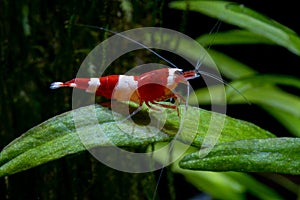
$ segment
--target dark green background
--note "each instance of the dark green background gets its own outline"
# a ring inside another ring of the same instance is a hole
[[[98,1],[93,0],[87,1],[17,1],[1,0],[0,5],[0,73],[1,77],[0,98],[0,148],[2,148],[15,138],[19,136],[27,130],[51,117],[71,109],[71,90],[59,90],[53,91],[49,89],[50,82],[61,80],[68,80],[74,77],[81,63],[89,51],[108,36],[107,33],[69,25],[75,23],[88,24],[106,27],[110,29],[120,31],[138,27],[151,26],[160,26],[180,31],[192,37],[196,37],[204,33],[208,33],[215,24],[216,20],[191,12],[185,12],[170,10],[167,5],[169,1],[133,1],[132,19],[128,19],[128,13],[120,7],[120,1],[112,1],[108,0]],[[151,198],[155,185],[155,178],[160,173],[140,174],[127,174],[110,169],[96,161],[87,153],[77,154],[12,176],[0,179],[0,199],[97,199],[101,198],[106,199],[123,199],[129,196],[133,199],[138,199],[142,196]],[[260,72],[297,75],[296,70],[300,63],[297,56],[280,47],[274,47],[259,45],[237,46],[215,47],[233,57],[248,64]],[[297,9],[297,5],[292,1],[276,2],[248,1],[239,1],[246,5],[278,21],[299,33],[300,29],[299,24],[300,15]],[[274,133],[287,132],[283,127],[270,124],[272,119],[258,108],[254,106],[230,106],[229,115],[239,118],[248,120]],[[182,177],[177,176],[173,179],[165,170],[159,188],[159,195],[161,199],[170,198],[173,188],[168,185],[174,183],[177,199],[185,199],[194,195],[199,192],[184,181]],[[134,55],[129,55],[126,59],[118,61],[113,65],[123,67],[114,67],[110,73],[122,74],[134,64]],[[219,30],[231,29],[230,25],[222,24]],[[138,55],[139,59],[147,60],[147,55]],[[284,189],[279,193],[289,195]],[[295,177],[290,178],[295,181],[300,181]]]

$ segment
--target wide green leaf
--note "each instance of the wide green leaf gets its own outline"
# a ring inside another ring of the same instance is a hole
[[[0,154],[0,176],[8,175],[31,168],[36,166],[62,157],[71,154],[83,151],[88,148],[92,148],[98,146],[109,146],[113,145],[120,146],[136,146],[149,144],[158,141],[166,141],[170,140],[170,136],[160,132],[150,138],[144,130],[140,131],[138,126],[134,130],[145,135],[138,138],[122,131],[114,122],[114,120],[119,120],[113,118],[111,111],[103,107],[91,105],[61,114],[61,115],[54,117],[31,129],[5,147]],[[98,119],[98,123],[94,123],[92,112],[93,113],[95,109]],[[76,120],[77,126],[75,127],[73,116],[76,115]],[[91,113],[91,115],[86,115],[87,113]],[[81,137],[79,137],[79,131]]]
[[[295,32],[288,28],[265,16],[261,14],[242,5],[235,3],[223,1],[192,1],[188,3],[188,9],[194,11],[200,12],[204,14],[221,20],[230,24],[232,24],[250,31],[266,38],[281,46],[285,47],[295,54],[300,55],[300,40],[298,36]],[[177,9],[186,10],[187,6],[185,1],[175,1],[170,3],[170,7]]]
[[[37,126],[31,129],[5,147],[0,154],[0,176],[10,175],[68,155],[83,151],[94,147],[103,146],[120,146],[131,147],[148,145],[156,142],[171,141],[176,134],[181,126],[181,133],[175,137],[180,141],[197,146],[201,145],[210,131],[216,130],[220,131],[217,138],[213,138],[213,142],[220,143],[245,139],[264,138],[274,137],[272,134],[250,123],[240,120],[234,119],[222,114],[207,111],[193,107],[189,107],[185,113],[185,107],[181,105],[181,117],[179,118],[176,111],[169,109],[163,109],[162,113],[168,113],[167,119],[162,129],[158,130],[156,134],[149,134],[149,130],[157,127],[147,127],[149,120],[149,114],[146,110],[141,111],[133,117],[135,121],[138,125],[130,121],[122,122],[122,126],[119,126],[119,121],[125,117],[118,113],[114,113],[110,110],[99,106],[92,105],[70,111],[52,118]],[[159,116],[162,114],[153,111],[153,116]],[[180,119],[185,119],[180,127]],[[73,122],[76,117],[76,123]]]
[[[300,175],[300,156],[299,152],[300,146],[300,138],[269,138],[267,139],[262,139],[244,140],[216,145],[206,157],[199,156],[199,152],[195,152],[186,156],[181,160],[180,164],[181,168],[197,170],[220,171],[229,171],[252,172],[269,172]]]

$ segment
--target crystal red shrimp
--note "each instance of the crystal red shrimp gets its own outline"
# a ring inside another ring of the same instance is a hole
[[[140,106],[144,103],[150,108],[154,110],[161,110],[150,105],[155,104],[159,106],[173,109],[177,109],[178,98],[183,101],[186,101],[181,95],[172,91],[180,83],[188,84],[188,80],[196,78],[202,75],[210,77],[232,88],[239,94],[249,103],[246,97],[235,88],[218,77],[210,73],[199,70],[200,64],[199,60],[194,70],[184,72],[171,62],[159,54],[142,43],[139,42],[120,33],[101,27],[89,25],[78,25],[86,27],[93,28],[109,32],[124,38],[143,47],[158,57],[170,64],[173,68],[163,68],[144,73],[138,76],[113,75],[97,78],[76,78],[66,82],[53,82],[49,88],[54,89],[61,87],[72,87],[82,89],[90,93],[94,93],[98,96],[103,96],[110,99],[114,99],[120,101],[127,101],[129,100],[139,104]],[[159,102],[167,100],[171,98],[175,99],[175,104],[171,105],[159,104]]]
[[[111,75],[98,78],[75,78],[66,82],[55,82],[51,84],[50,89],[56,89],[62,87],[69,87],[78,88],[90,93],[95,93],[96,96],[102,96],[109,99],[114,99],[118,101],[127,101],[129,100],[138,104],[141,106],[144,102],[150,109],[157,110],[161,110],[150,105],[153,104],[163,107],[173,109],[177,109],[178,98],[183,101],[186,101],[180,94],[172,92],[179,83],[188,84],[187,81],[188,80],[198,76],[195,71],[182,72],[182,70],[177,68],[163,68],[143,73],[143,74],[137,76],[117,75]],[[167,100],[171,98],[175,99],[175,103],[173,105],[159,104],[159,102]]]

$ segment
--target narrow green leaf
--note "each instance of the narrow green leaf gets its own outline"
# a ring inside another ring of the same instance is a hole
[[[296,33],[284,26],[267,17],[244,6],[236,3],[221,1],[190,1],[189,4],[189,10],[200,12],[204,14],[221,20],[226,22],[248,30],[252,32],[267,38],[275,43],[284,47],[288,49],[295,54],[300,55],[300,40]],[[170,7],[172,8],[184,10],[187,8],[185,1],[175,1],[170,3]]]
[[[236,79],[251,76],[257,73],[255,71],[246,65],[220,52],[210,49],[208,50],[207,50],[209,54],[212,58],[218,67],[219,71],[220,69],[221,74],[230,79]]]
[[[266,38],[260,35],[244,30],[230,30],[230,31],[207,34],[202,35],[195,40],[204,46],[219,45],[223,45],[242,44],[273,44],[275,43]]]
[[[274,80],[268,80],[267,75],[264,82],[263,76],[256,78],[255,77],[248,79],[248,81],[239,80],[231,82],[230,84],[239,91],[242,95],[238,93],[228,86],[226,90],[228,104],[243,104],[247,103],[246,99],[250,102],[262,106],[262,107],[267,106],[276,108],[282,112],[288,113],[298,118],[300,117],[300,113],[298,112],[300,109],[300,98],[292,94],[285,92],[274,86],[272,84],[280,80],[282,84],[296,86],[294,87],[299,87],[298,82],[300,81],[294,78],[290,80],[286,77],[276,77],[279,79],[274,78]],[[206,88],[200,89],[196,91],[194,96],[191,96],[189,102],[192,104],[198,103],[203,104],[211,104],[211,94],[215,97],[219,94],[223,94],[220,92],[223,88],[223,86],[212,86],[209,90]],[[218,102],[222,104],[222,101]],[[249,81],[251,79],[254,81]],[[215,101],[214,103],[219,103]],[[258,83],[261,81],[261,84]]]
[[[279,174],[269,173],[261,173],[260,176],[277,184],[291,192],[298,195],[299,187],[299,185],[287,176]]]
[[[241,184],[245,187],[246,187],[249,192],[250,193],[260,199],[264,200],[285,199],[279,195],[275,190],[275,189],[269,187],[265,185],[249,175],[245,173],[233,172],[227,172],[223,173],[235,180]]]
[[[116,123],[123,118],[121,114],[115,113],[116,119],[112,116],[112,112],[106,108],[98,106],[92,105],[67,112],[61,115],[54,117],[31,129],[20,137],[11,142],[0,154],[0,176],[10,175],[62,157],[71,154],[86,150],[87,149],[99,146],[112,146],[110,145],[131,147],[151,144],[156,142],[169,141],[176,135],[180,125],[179,118],[176,111],[169,109],[162,109],[164,113],[169,114],[162,130],[149,136],[149,132],[143,125],[149,124],[149,114],[145,111],[141,111],[133,117],[140,126],[138,126],[129,121],[122,124],[128,128],[123,129]],[[246,139],[275,137],[272,134],[250,123],[228,117],[225,115],[207,111],[193,107],[189,107],[186,113],[184,110],[186,108],[182,105],[180,114],[184,116],[184,121],[181,132],[177,137],[180,141],[198,146],[202,144],[209,132],[220,131],[218,137],[212,139],[218,143]],[[140,137],[136,137],[132,133],[133,130]],[[76,116],[76,129],[74,122],[74,116]],[[153,110],[153,114],[161,115]],[[96,117],[96,122],[92,117]],[[84,146],[81,142],[84,141]]]
[[[180,163],[180,168],[198,170],[219,171],[229,171],[252,172],[269,172],[299,175],[300,173],[300,156],[299,152],[300,146],[300,138],[269,138],[267,139],[263,139],[245,140],[220,144],[214,147],[210,153],[204,158],[199,157],[199,152],[195,152],[184,157]]]
[[[235,88],[239,90],[247,99],[247,100],[253,104],[256,104],[260,106],[268,112],[290,131],[290,132],[296,136],[300,136],[300,116],[299,112],[300,106],[300,97],[282,91],[274,86],[270,85],[262,85],[258,87],[253,86],[257,84],[252,85],[246,84],[232,84]],[[223,86],[217,86],[209,88],[209,93],[207,88],[200,89],[195,92],[195,95],[191,96],[189,102],[192,104],[211,104],[211,98],[210,93],[215,96],[221,92]],[[230,88],[230,93],[227,94],[228,101],[226,102],[229,104],[244,104],[248,102],[239,94],[231,89]]]
[[[300,119],[296,108],[299,103],[299,97],[284,92],[274,86],[271,88],[271,84],[285,85],[299,88],[299,79],[294,77],[278,75],[260,75],[246,65],[243,64],[221,53],[210,49],[209,53],[218,66],[222,74],[231,79],[240,79],[232,82],[235,88],[242,92],[251,103],[254,103],[259,105],[268,112],[296,136],[300,136]],[[211,104],[211,97],[206,88],[195,91],[196,95],[190,97],[190,104]],[[230,88],[229,101],[226,103],[232,104],[237,103],[242,104],[247,103],[244,98]],[[220,87],[214,87],[209,90],[214,96],[219,93]],[[251,88],[257,92],[250,92]],[[244,91],[249,91],[245,93],[243,93]],[[286,103],[284,99],[288,100]]]
[[[252,195],[261,199],[271,200],[272,199],[284,199],[272,189],[253,178],[249,175],[243,173],[233,172],[212,172],[191,170],[183,169],[179,167],[179,163],[180,159],[177,159],[172,165],[172,170],[176,173],[182,174],[188,182],[192,184],[201,191],[208,193],[213,197],[217,199],[246,199],[246,192],[252,193]],[[158,153],[160,154],[154,152],[154,158],[158,161],[163,164],[169,159],[174,157],[178,157],[185,148],[182,143],[174,143],[174,148],[170,153],[168,150]],[[194,147],[190,147],[186,152],[185,155],[189,154],[198,150],[200,150]],[[162,144],[156,144],[155,148],[159,149]],[[218,187],[218,190],[214,189]]]
[[[245,96],[249,101],[262,106],[263,108],[265,105],[277,108],[285,112],[292,114],[297,117],[300,117],[300,113],[298,112],[300,109],[300,97],[291,94],[286,92],[284,92],[277,88],[273,86],[269,86],[267,85],[256,88],[255,88],[251,85],[240,85],[241,90]],[[243,103],[246,101],[240,95],[236,94],[231,90],[228,103]],[[242,91],[244,90],[245,92]]]
[[[172,164],[171,168],[173,172],[183,175],[187,181],[194,185],[199,191],[205,192],[209,194],[213,197],[217,199],[222,199],[226,200],[227,199],[238,200],[245,199],[245,192],[246,188],[242,184],[223,173],[213,172],[197,171],[187,170],[180,168],[178,164],[180,159],[176,159]],[[159,162],[163,164],[168,160],[175,157],[176,158],[181,155],[183,150],[186,150],[185,154],[194,152],[198,149],[194,147],[190,147],[187,151],[185,145],[181,143],[175,142],[172,151],[166,150],[159,153],[154,152],[153,157]],[[155,149],[160,149],[163,144],[159,143],[155,145]],[[214,189],[218,187],[218,190]]]
[[[273,74],[263,74],[261,75],[257,75],[243,78],[236,81],[237,82],[239,82],[239,84],[246,84],[244,85],[252,84],[253,86],[254,87],[258,87],[262,85],[272,84],[273,85],[282,85],[291,86],[300,89],[300,79],[292,76],[283,75]]]
[[[300,117],[290,113],[284,111],[275,107],[268,106],[264,106],[264,109],[268,112],[275,118],[284,126],[286,127],[286,129],[290,131],[290,133],[294,135],[295,136],[300,137]]]
[[[214,172],[206,171],[186,170],[182,169],[180,170],[176,170],[175,172],[183,174],[188,181],[201,190],[207,192],[217,199],[238,199],[236,200],[244,199],[248,199],[243,195],[247,192],[251,193],[251,194],[259,199],[266,200],[285,199],[279,195],[275,190],[263,184],[257,180],[246,174],[237,172]],[[215,188],[219,188],[216,192]]]
[[[245,195],[242,195],[246,192],[246,188],[236,180],[232,179],[232,178],[227,176],[226,174],[213,172],[197,171],[186,170],[180,169],[182,170],[175,170],[176,174],[177,173],[183,174],[187,181],[191,183],[197,188],[201,191],[204,191],[211,195],[216,199],[224,199],[239,200],[246,199]],[[217,190],[215,189],[218,188]]]

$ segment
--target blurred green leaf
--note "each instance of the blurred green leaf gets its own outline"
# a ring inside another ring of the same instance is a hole
[[[288,130],[295,136],[300,137],[300,117],[290,113],[282,110],[275,107],[267,106],[265,104],[264,109],[268,112],[282,124]]]
[[[238,80],[239,84],[244,84],[246,85],[251,84],[255,87],[259,87],[259,86],[268,84],[275,85],[282,85],[291,86],[300,89],[300,79],[292,76],[283,75],[271,74],[258,74],[260,75],[256,75],[248,77],[243,78]]]
[[[235,180],[241,184],[246,188],[247,188],[247,191],[260,199],[268,200],[279,199],[285,199],[282,197],[277,193],[276,193],[275,189],[269,187],[265,185],[249,175],[245,173],[233,172],[225,172],[226,175]]]
[[[244,85],[241,83],[239,83],[239,88],[241,88],[240,91],[242,91],[245,96],[249,101],[262,106],[266,106],[265,105],[274,107],[286,112],[292,114],[297,117],[300,117],[300,113],[298,112],[300,108],[300,97],[291,94],[283,91],[275,87],[268,85],[263,85],[259,87],[256,87],[252,85]],[[238,94],[234,94],[234,96],[232,95],[235,91],[231,91],[229,97],[228,103],[244,103],[245,99]],[[236,86],[236,83],[232,85]]]
[[[124,12],[125,18],[127,22],[131,22],[132,20],[132,16],[133,10],[132,3],[130,1],[126,0],[121,0],[121,4],[120,6],[123,12]]]
[[[215,198],[220,199],[238,199],[236,200],[244,199],[248,199],[243,195],[247,191],[257,198],[266,200],[281,199],[285,199],[279,195],[276,191],[269,187],[261,183],[252,177],[248,175],[243,173],[233,172],[210,172],[191,170],[186,170],[179,168],[173,171],[183,174],[187,180],[200,190],[207,192]],[[216,192],[215,188],[219,188]]]
[[[195,40],[204,46],[218,45],[222,45],[243,44],[273,44],[275,43],[262,36],[249,31],[243,30],[229,30],[231,31],[213,33],[207,34],[202,35]]]
[[[221,173],[211,172],[198,171],[186,170],[180,169],[179,167],[173,171],[177,173],[183,174],[187,181],[191,183],[198,189],[201,191],[207,192],[209,194],[213,197],[217,199],[226,199],[237,200],[246,199],[246,198],[243,194],[245,193],[246,189],[245,187],[236,180],[233,179],[225,174]],[[215,189],[218,188],[217,190]]]
[[[227,104],[243,104],[247,103],[246,99],[250,102],[262,106],[262,107],[267,106],[273,107],[277,109],[291,114],[296,117],[300,118],[300,113],[298,112],[300,108],[300,97],[284,92],[277,88],[271,85],[263,85],[256,87],[250,84],[245,85],[238,81],[236,82],[232,82],[231,85],[238,90],[241,94],[238,93],[231,88],[226,88],[228,89],[227,96]],[[211,104],[211,95],[214,95],[215,97],[214,103],[218,103],[216,97],[220,92],[223,88],[223,86],[212,86],[209,90],[206,88],[200,89],[195,92],[195,96],[191,96],[190,100],[188,101],[192,104],[198,103],[203,104]],[[223,101],[218,102],[222,103]]]
[[[247,199],[246,195],[245,195],[247,191],[257,198],[269,200],[274,199],[284,199],[279,195],[271,188],[261,183],[257,180],[246,174],[235,172],[212,172],[193,170],[182,169],[179,165],[180,159],[177,159],[172,165],[172,170],[176,173],[182,174],[186,179],[186,180],[192,184],[198,189],[209,194],[214,198],[219,199],[235,199],[239,200],[243,199]],[[163,164],[165,162],[171,157],[176,157],[181,154],[182,150],[185,148],[182,143],[174,143],[174,147],[171,152],[171,156],[167,150],[159,153],[154,152],[154,158]],[[200,150],[194,147],[190,147],[184,155]],[[162,144],[156,144],[154,149],[159,149]]]
[[[237,79],[230,84],[240,92],[252,103],[260,105],[264,109],[271,114],[277,119],[289,130],[296,136],[300,136],[300,120],[298,109],[300,109],[300,100],[298,96],[282,91],[274,85],[284,85],[299,88],[300,80],[296,77],[280,75],[261,75],[256,72],[246,65],[245,65],[226,55],[216,51],[209,50],[209,53],[218,66],[223,75],[231,79]],[[214,86],[209,89],[205,88],[197,90],[193,96],[191,96],[189,102],[192,104],[211,104],[211,96],[210,91],[214,97],[215,96],[223,93],[221,92],[223,86]],[[243,104],[248,102],[242,96],[231,88],[227,87],[228,104]]]
[[[274,42],[275,43],[288,49],[295,54],[300,55],[300,39],[295,32],[288,28],[263,15],[252,10],[242,5],[235,3],[223,1],[192,1],[187,4],[189,4],[188,9],[190,10],[199,12],[209,16],[240,27],[262,36]],[[172,8],[186,10],[187,8],[185,1],[175,1],[168,4]]]
[[[199,152],[195,152],[184,157],[180,162],[180,168],[198,170],[217,171],[229,171],[252,172],[269,172],[300,175],[300,156],[299,152],[300,146],[300,138],[270,138],[266,139],[244,140],[216,145],[206,157],[199,157]]]
[[[299,188],[298,184],[291,179],[287,176],[281,174],[267,173],[259,173],[261,174],[256,174],[262,177],[272,181],[277,184],[290,191],[295,194],[298,194]]]
[[[198,189],[209,194],[213,197],[219,199],[237,199],[235,200],[246,199],[244,194],[246,189],[242,184],[223,173],[211,172],[197,171],[187,170],[180,168],[178,164],[180,159],[176,159],[172,164],[172,171],[183,175],[187,181],[191,183]],[[181,152],[186,149],[185,155],[193,152],[198,150],[194,147],[190,147],[187,150],[184,144],[175,141],[172,151],[169,152],[167,149],[164,151],[160,151],[160,153],[155,153],[158,151],[154,151],[153,156],[157,161],[163,164],[171,158],[176,158],[179,156],[183,156]],[[159,149],[164,145],[159,143],[155,145],[155,149]],[[218,190],[214,189],[218,187]]]
[[[218,67],[221,73],[222,74],[226,77],[230,79],[237,79],[239,78],[251,76],[257,73],[256,71],[244,64],[220,52],[219,52],[211,49],[207,50],[209,54],[212,58]]]
[[[28,17],[29,15],[29,9],[28,5],[23,5],[22,8],[22,24],[25,37],[26,36],[30,36],[31,34],[31,29]]]

